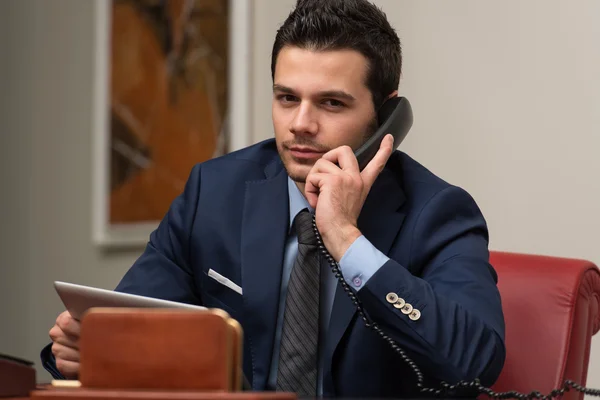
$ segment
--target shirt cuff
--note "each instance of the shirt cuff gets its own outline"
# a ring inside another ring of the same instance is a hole
[[[389,259],[389,258],[369,242],[363,234],[356,239],[343,255],[339,263],[342,274],[346,282],[356,291],[360,290],[367,282]]]
[[[54,379],[60,380],[64,380],[65,378],[60,372],[56,366],[55,358],[51,351],[52,343],[50,343],[42,349],[40,356],[41,356],[42,365],[50,374]]]

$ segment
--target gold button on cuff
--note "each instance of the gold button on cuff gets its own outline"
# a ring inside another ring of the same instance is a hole
[[[421,314],[419,310],[417,309],[413,309],[413,311],[409,314],[409,318],[414,321],[416,321],[420,318]]]
[[[393,305],[394,307],[398,309],[402,309],[405,305],[406,303],[404,299],[402,298],[398,298],[398,299]]]
[[[401,309],[402,313],[407,315],[411,313],[413,311],[413,307],[410,303],[406,303]]]
[[[397,294],[391,292],[387,294],[386,299],[389,303],[394,304],[398,299],[398,298]]]

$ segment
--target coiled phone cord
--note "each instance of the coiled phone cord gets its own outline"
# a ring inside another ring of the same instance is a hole
[[[413,371],[417,379],[417,386],[422,393],[442,397],[446,395],[456,395],[458,391],[467,389],[470,391],[476,390],[479,394],[484,394],[495,399],[508,399],[512,398],[520,400],[540,399],[545,400],[549,400],[563,395],[571,389],[573,389],[584,394],[592,396],[600,396],[600,389],[594,389],[586,388],[570,380],[566,380],[561,388],[552,390],[549,394],[543,395],[537,391],[525,394],[514,391],[504,392],[497,393],[482,385],[478,378],[471,382],[460,381],[455,384],[449,384],[445,382],[441,382],[439,389],[428,388],[424,387],[423,380],[423,375],[415,363],[394,340],[390,337],[374,322],[369,320],[363,310],[361,303],[344,279],[337,263],[329,253],[324,245],[316,225],[316,219],[313,213],[313,229],[315,233],[320,252],[326,258],[335,276],[339,281],[343,289],[348,295],[355,306],[360,317],[364,322],[366,326],[371,328],[398,353],[402,360],[408,364]]]

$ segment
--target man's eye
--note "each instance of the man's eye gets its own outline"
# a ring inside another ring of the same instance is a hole
[[[284,95],[280,95],[277,97],[280,102],[284,103],[288,103],[297,101],[297,99],[295,96],[287,94],[282,94]]]
[[[340,108],[345,106],[345,104],[338,100],[333,99],[329,99],[324,101],[324,104],[328,106],[336,108]]]

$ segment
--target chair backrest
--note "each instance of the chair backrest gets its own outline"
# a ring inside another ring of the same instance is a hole
[[[506,341],[507,355],[503,370],[493,389],[498,392],[514,390],[526,393],[537,390],[545,395],[555,388],[560,387],[567,378],[585,386],[589,361],[591,338],[600,328],[600,270],[593,263],[583,260],[499,252],[492,252],[490,259],[499,276],[498,285],[502,300],[506,326]],[[584,398],[571,391],[565,398]]]

